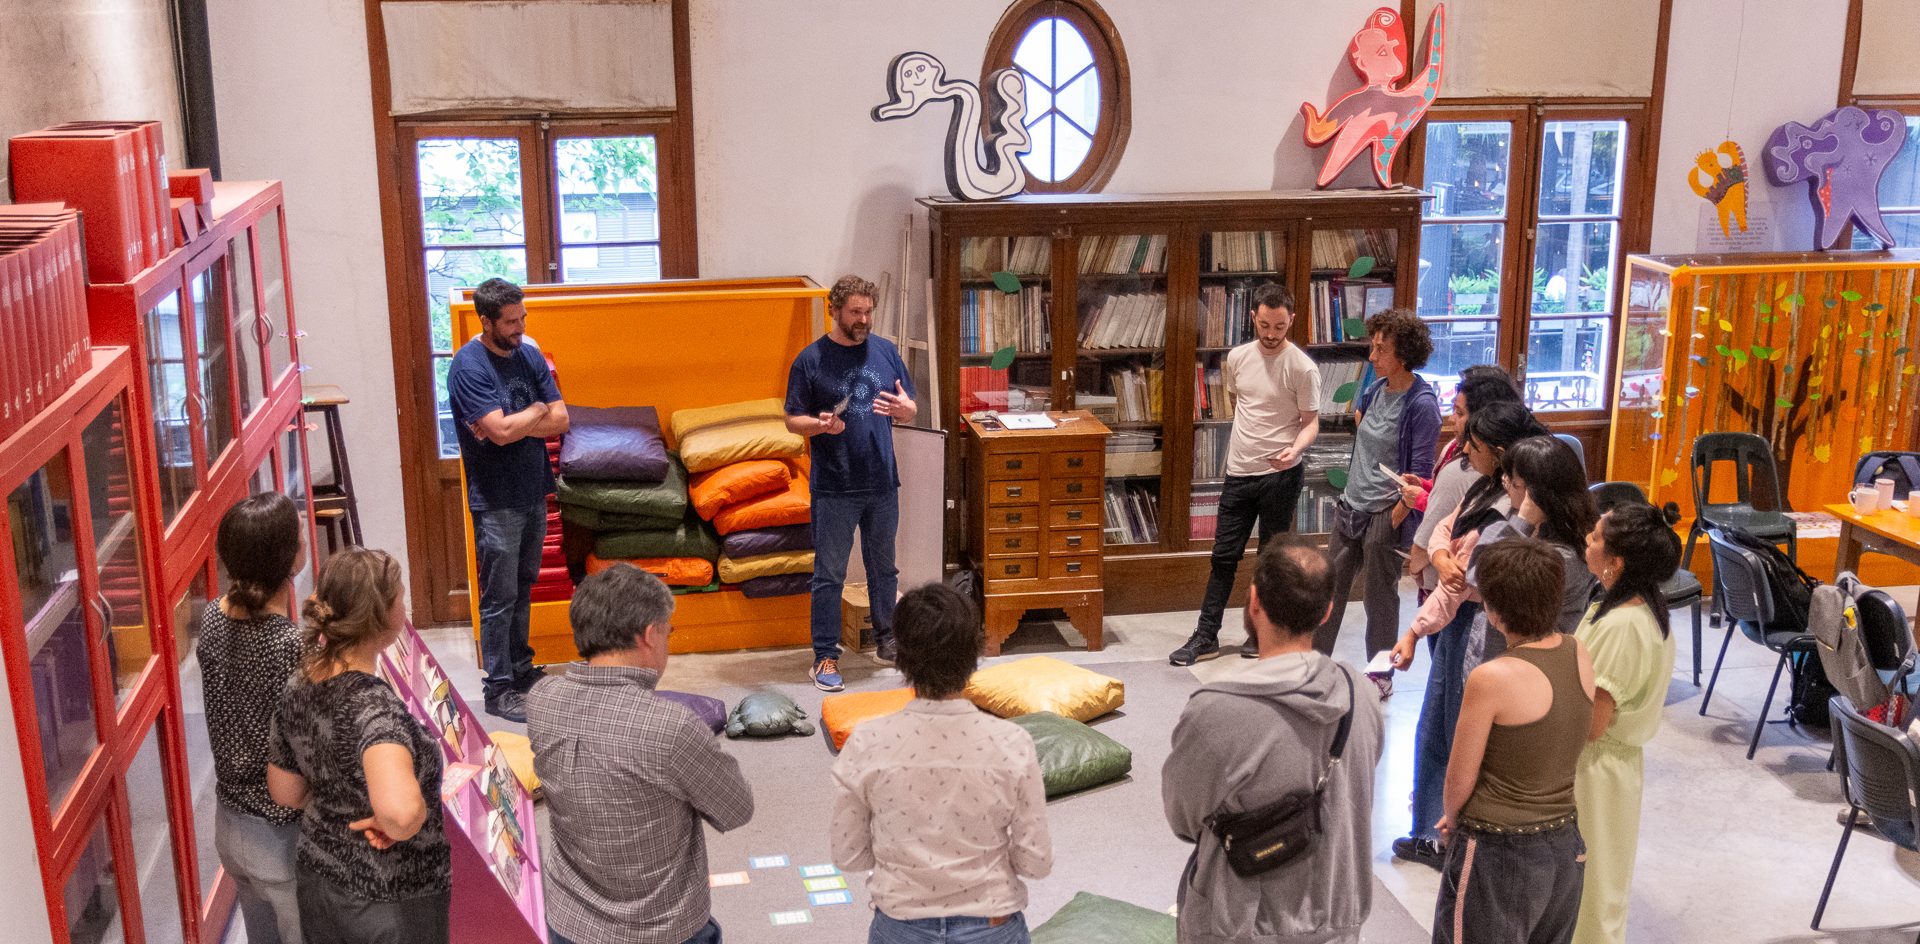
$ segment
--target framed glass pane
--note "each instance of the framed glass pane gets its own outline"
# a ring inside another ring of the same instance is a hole
[[[427,249],[424,254],[430,332],[437,350],[450,351],[469,339],[453,337],[450,310],[451,295],[455,289],[475,286],[491,277],[502,277],[521,285],[527,281],[527,251],[523,248],[502,249]],[[438,346],[443,339],[447,342],[445,347]]]
[[[1573,314],[1610,311],[1613,305],[1615,252],[1618,224],[1613,222],[1567,223],[1542,222],[1537,226],[1531,301],[1531,314]]]
[[[132,844],[140,904],[141,922],[147,944],[180,944],[186,937],[179,896],[180,888],[174,857],[174,847],[160,750],[160,726],[157,722],[147,733],[126,772],[126,781]]]
[[[1020,157],[1030,175],[1043,182],[1063,180],[1077,172],[1092,147],[1092,135],[1098,131],[1100,119],[1100,75],[1086,37],[1068,20],[1058,17],[1043,17],[1032,24],[1014,49],[1013,62],[1022,73],[1027,86],[1027,116],[1025,120],[1033,149]]]
[[[121,913],[112,851],[107,822],[102,819],[65,883],[63,894],[70,944],[113,944],[127,940]]]
[[[416,146],[416,163],[420,193],[424,245],[495,244],[524,244],[526,240],[521,169],[521,146],[518,138],[437,138],[420,140]]]
[[[144,322],[149,386],[154,414],[152,418],[163,524],[169,527],[178,512],[197,487],[192,440],[193,432],[187,406],[188,392],[179,294],[169,292],[147,315]]]
[[[1164,449],[1165,327],[1167,308],[1166,262],[1168,238],[1164,235],[1084,235],[1079,240],[1076,330],[1075,405],[1093,413],[1115,431],[1106,444],[1106,542],[1110,544],[1152,544],[1160,542],[1159,500]]]
[[[229,309],[231,349],[239,382],[237,393],[241,415],[247,416],[262,399],[264,390],[263,353],[259,349],[253,258],[250,241],[244,235],[229,240],[229,270],[232,276],[231,305]]]
[[[435,355],[433,363],[435,401],[440,454],[441,458],[457,458],[459,454],[459,444],[450,405],[448,386],[448,377],[451,361],[451,356]]]
[[[984,410],[1045,410],[1053,408],[1051,367],[1052,239],[1042,236],[968,238],[961,241],[960,260],[961,303],[959,348],[960,404],[963,414]]]
[[[1884,209],[1920,209],[1920,116],[1905,116],[1905,142],[1881,178],[1879,188],[1879,204]],[[1901,238],[1897,245],[1910,246],[1915,244]]]
[[[1504,222],[1458,224],[1424,224],[1421,229],[1421,259],[1418,282],[1417,313],[1426,318],[1498,315],[1506,226]]]
[[[197,881],[201,901],[207,901],[219,864],[214,835],[217,800],[215,764],[207,728],[203,678],[195,653],[203,610],[210,600],[209,585],[205,568],[201,567],[185,592],[173,605],[175,633],[182,640],[180,668],[181,705],[188,774],[192,789],[193,819],[195,826]],[[268,464],[268,479],[272,475]]]
[[[1426,133],[1423,188],[1435,195],[1423,208],[1423,215],[1429,218],[1464,219],[1505,217],[1507,208],[1512,130],[1509,121],[1485,122],[1428,122]]]
[[[94,700],[94,678],[87,648],[87,630],[78,575],[71,472],[65,453],[60,453],[9,494],[7,511],[13,536],[16,573],[36,717],[51,810],[57,810],[99,741]]]
[[[1433,347],[1433,351],[1425,367],[1418,371],[1419,375],[1435,385],[1443,414],[1451,413],[1453,394],[1461,371],[1470,366],[1485,364],[1499,364],[1499,322],[1492,320],[1462,319],[1428,320]]]
[[[1898,247],[1920,246],[1920,212],[1913,213],[1885,213],[1882,218]],[[1853,229],[1853,235],[1850,249],[1876,249],[1881,247],[1876,239],[1856,225]]]
[[[308,490],[305,447],[302,428],[297,425],[285,434],[281,447],[281,455],[284,471],[283,480],[285,493],[291,497],[305,518]],[[317,571],[317,556],[310,547],[305,567],[294,575],[293,592],[295,600],[304,600],[312,591]],[[307,532],[303,527],[302,540],[306,540]]]
[[[277,383],[292,363],[292,344],[285,267],[285,250],[282,243],[280,212],[266,213],[260,220],[257,231],[257,247],[260,257],[264,302],[263,315],[267,320],[271,380]]]
[[[651,135],[634,136],[561,138],[555,142],[556,182],[560,211],[560,235],[563,245],[659,240],[657,139]]]
[[[224,261],[216,260],[212,266],[190,279],[189,286],[197,345],[202,434],[208,464],[212,465],[235,435],[233,412],[233,383],[229,362],[231,347],[227,333],[228,285]]]
[[[1202,233],[1200,237],[1200,287],[1196,323],[1195,393],[1193,427],[1193,488],[1189,505],[1189,539],[1208,542],[1215,537],[1219,499],[1225,471],[1234,408],[1225,391],[1222,367],[1228,350],[1253,339],[1254,295],[1268,281],[1285,286],[1287,246],[1284,233],[1260,231]]]
[[[1574,216],[1618,216],[1620,212],[1620,185],[1625,154],[1626,122],[1621,120],[1546,121],[1541,142],[1541,175],[1539,185],[1539,216],[1543,218]]]
[[[573,283],[604,283],[650,281],[661,279],[660,247],[657,242],[604,245],[568,246],[561,249],[562,281]]]
[[[1608,353],[1611,319],[1606,317],[1575,318],[1536,318],[1529,325],[1527,367],[1524,386],[1528,405],[1536,410],[1598,410],[1604,402],[1604,389],[1608,372]]]
[[[137,494],[134,490],[121,400],[114,400],[87,427],[81,435],[86,461],[90,514],[106,644],[118,701],[124,701],[140,672],[153,655],[154,629],[146,607],[146,575],[137,533]]]

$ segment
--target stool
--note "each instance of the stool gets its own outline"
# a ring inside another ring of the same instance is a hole
[[[329,557],[341,550],[344,529],[346,525],[346,513],[344,509],[336,507],[322,508],[316,507],[314,514],[316,526],[325,533],[327,544],[327,553]],[[352,541],[346,541],[346,545],[352,545]]]
[[[323,510],[336,510],[344,513],[342,536],[349,545],[364,546],[364,538],[354,496],[339,409],[351,401],[336,385],[304,385],[302,405],[305,412],[321,414],[328,441],[327,449],[333,471],[333,482],[313,484],[312,497],[317,520]]]

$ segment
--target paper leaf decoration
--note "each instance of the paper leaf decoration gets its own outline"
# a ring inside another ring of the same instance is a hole
[[[1731,333],[1734,329],[1732,323],[1726,319],[1721,319],[1717,322],[1722,331]]]
[[[1830,460],[1832,451],[1831,445],[1827,444],[1820,444],[1813,447],[1812,453],[1814,458],[1821,463],[1826,463]]]
[[[1337,403],[1347,403],[1353,400],[1357,391],[1358,381],[1348,381],[1337,388],[1333,395],[1333,401]]]
[[[1818,229],[1816,249],[1833,249],[1846,234],[1849,222],[1855,222],[1885,248],[1892,248],[1896,242],[1881,217],[1878,191],[1880,179],[1904,144],[1906,128],[1902,114],[1889,109],[1864,109],[1850,105],[1834,109],[1809,126],[1789,121],[1775,130],[1765,145],[1763,161],[1768,178],[1779,187],[1806,183]]]
[[[1312,147],[1332,143],[1317,179],[1317,187],[1327,187],[1361,153],[1370,149],[1373,174],[1381,187],[1392,187],[1391,164],[1433,102],[1441,80],[1444,57],[1445,3],[1436,4],[1428,22],[1424,63],[1415,67],[1406,83],[1397,88],[1392,85],[1407,71],[1409,46],[1400,13],[1388,6],[1373,10],[1349,43],[1347,60],[1362,80],[1363,86],[1335,101],[1323,115],[1312,102],[1302,102],[1305,141]]]
[[[1370,255],[1363,255],[1356,258],[1350,266],[1348,272],[1348,278],[1354,279],[1363,278],[1373,271],[1376,265],[1376,259]]]
[[[1017,294],[1021,289],[1021,285],[1017,276],[1008,271],[995,271],[991,277],[995,287],[1004,293]]]
[[[1365,320],[1358,318],[1343,319],[1342,325],[1344,336],[1350,340],[1358,340],[1366,337]]]
[[[1661,470],[1659,478],[1659,483],[1662,488],[1673,484],[1678,479],[1678,471],[1673,468],[1669,467]]]
[[[1777,397],[1774,405],[1779,408],[1791,408],[1793,404],[1792,400],[1784,396],[1782,397]]]
[[[905,118],[936,102],[951,103],[945,160],[946,177],[950,193],[962,200],[988,200],[1016,195],[1026,188],[1026,172],[1019,156],[1031,151],[1031,140],[1025,124],[1026,102],[1025,80],[1017,68],[1000,69],[990,76],[994,102],[985,103],[977,86],[967,80],[948,80],[942,61],[926,52],[906,52],[894,57],[888,68],[887,83],[888,101],[870,109],[871,119],[878,122]],[[982,115],[988,116],[984,135]]]
[[[1346,469],[1338,468],[1331,468],[1326,471],[1326,476],[1329,483],[1335,488],[1344,490],[1348,481],[1348,473]]]
[[[994,370],[1005,370],[1014,362],[1016,353],[1015,346],[1006,346],[995,351],[990,362],[990,368]]]
[[[1840,293],[1840,297],[1847,302],[1859,302],[1863,296],[1859,292],[1851,290],[1845,290]]]

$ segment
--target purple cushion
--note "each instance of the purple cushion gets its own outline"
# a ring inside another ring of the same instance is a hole
[[[643,483],[661,483],[668,475],[668,456],[656,409],[652,406],[600,408],[570,404],[568,410],[570,427],[562,442],[559,459],[561,475],[582,480],[615,480]]]
[[[715,733],[719,733],[725,725],[726,717],[726,706],[722,700],[708,696],[668,690],[656,690],[656,695],[664,699],[678,703],[688,708],[695,716]]]
[[[729,558],[738,559],[765,554],[813,549],[810,522],[786,526],[738,531],[724,537],[722,553]]]
[[[742,593],[749,598],[760,598],[790,595],[810,592],[811,572],[798,573],[758,577],[747,580],[739,585]]]

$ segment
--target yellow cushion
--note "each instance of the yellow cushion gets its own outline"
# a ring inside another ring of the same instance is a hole
[[[856,725],[864,721],[901,711],[914,696],[911,687],[873,692],[854,692],[827,696],[822,699],[820,718],[830,737],[835,751],[841,750]]]
[[[698,473],[749,460],[791,458],[800,456],[805,450],[805,439],[786,430],[783,418],[744,418],[694,430],[678,440],[679,453],[689,472]]]
[[[669,420],[675,440],[680,441],[693,431],[746,419],[759,419],[772,418],[784,421],[785,414],[783,401],[775,397],[735,402],[707,407],[689,408],[675,411]]]
[[[710,520],[724,507],[762,495],[786,490],[794,475],[793,467],[786,461],[767,459],[730,464],[693,476],[689,486],[689,496],[697,513],[703,518]]]
[[[814,552],[810,550],[763,554],[735,559],[723,555],[719,559],[718,569],[721,582],[728,584],[741,583],[752,578],[799,573],[810,573],[814,565]]]
[[[1092,720],[1118,708],[1125,702],[1123,682],[1050,657],[1036,656],[976,671],[964,693],[978,707],[1006,719],[1044,710],[1082,722]]]
[[[492,731],[489,736],[496,748],[501,751],[517,778],[532,797],[538,799],[542,784],[534,768],[534,755],[528,737],[517,733],[502,731]]]

